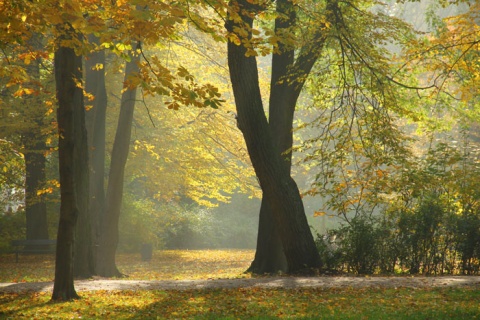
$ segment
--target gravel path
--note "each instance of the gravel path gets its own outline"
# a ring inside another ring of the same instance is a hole
[[[419,288],[434,287],[474,286],[480,288],[480,276],[436,276],[426,277],[422,276],[410,277],[347,277],[266,277],[242,279],[184,280],[169,280],[153,281],[131,280],[114,280],[100,279],[75,281],[75,287],[77,291],[114,290],[174,290],[230,288],[340,288],[351,287],[355,288],[376,287],[388,288],[405,287]],[[0,293],[31,292],[52,292],[53,282],[33,282],[31,283],[0,283]]]

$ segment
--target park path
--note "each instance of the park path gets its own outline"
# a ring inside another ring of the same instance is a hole
[[[480,288],[480,276],[420,276],[410,277],[406,276],[392,277],[350,277],[346,276],[334,277],[327,276],[323,277],[277,277],[267,277],[232,279],[186,280],[163,280],[155,281],[133,280],[115,280],[105,279],[79,280],[75,281],[75,287],[77,291],[114,290],[173,290],[206,289],[253,288],[363,288],[367,287],[378,288],[391,288],[408,287],[412,288],[443,287],[474,286]],[[52,292],[53,282],[31,282],[29,283],[0,283],[0,293],[39,292]]]

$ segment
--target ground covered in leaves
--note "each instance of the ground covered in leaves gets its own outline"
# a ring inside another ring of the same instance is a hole
[[[243,272],[247,269],[254,256],[254,250],[166,250],[162,251],[155,251],[151,260],[147,262],[142,261],[140,254],[118,254],[116,258],[118,267],[121,272],[128,276],[126,279],[145,280],[166,280],[230,278],[247,277]],[[15,254],[0,254],[0,282],[39,282],[53,281],[54,275],[54,255],[19,255],[19,263],[15,262]]]
[[[122,319],[252,319],[296,318],[317,319],[480,319],[480,277],[347,277],[251,277],[242,273],[253,258],[254,252],[249,250],[213,250],[209,251],[158,251],[150,262],[144,262],[136,255],[129,254],[119,255],[118,262],[119,269],[130,276],[124,279],[92,279],[76,281],[76,288],[82,299],[61,303],[51,303],[50,299],[53,276],[53,256],[20,256],[20,261],[16,264],[13,255],[0,255],[0,319],[97,319],[101,318]]]

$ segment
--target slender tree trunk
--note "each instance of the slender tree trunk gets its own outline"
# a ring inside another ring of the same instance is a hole
[[[251,160],[262,189],[264,198],[268,203],[273,213],[273,221],[279,234],[288,265],[287,272],[294,273],[307,268],[316,268],[321,266],[320,258],[315,246],[313,237],[309,228],[306,218],[303,205],[297,185],[290,176],[285,162],[275,141],[264,112],[262,102],[258,80],[258,71],[255,57],[246,57],[246,47],[237,45],[229,40],[228,45],[228,62],[237,111],[239,127],[243,133]],[[240,7],[239,14],[250,29],[253,24],[253,18],[244,11],[250,6],[246,1],[231,2]],[[235,32],[235,27],[243,29],[239,23],[230,20],[226,23],[228,31]]]
[[[83,121],[76,119],[84,110],[82,89],[75,84],[82,76],[82,58],[76,55],[72,48],[60,46],[56,51],[54,56],[56,91],[58,103],[57,116],[59,135],[59,163],[61,200],[59,225],[58,229],[54,285],[53,289],[52,300],[69,300],[78,298],[74,285],[74,254],[75,232],[76,223],[81,210],[85,209],[85,205],[78,203],[86,198],[77,195],[79,188],[75,185],[78,172],[88,172],[88,167],[83,167],[87,161],[78,159],[88,157],[88,151],[82,143],[84,130],[81,126]],[[68,39],[76,36],[74,31],[69,25],[65,24],[65,31],[69,33],[62,36],[60,40]],[[75,150],[78,148],[85,148],[81,150]],[[79,183],[84,184],[81,180]]]
[[[39,137],[32,134],[24,135],[24,146],[27,151],[25,153],[26,175],[25,184],[25,195],[26,231],[26,239],[49,239],[47,217],[47,207],[43,196],[38,196],[37,192],[43,187],[46,180],[46,157],[45,159],[46,146],[44,140],[39,140]]]
[[[105,206],[105,189],[104,185],[105,177],[105,130],[107,99],[105,83],[105,52],[101,50],[93,53],[86,58],[85,63],[86,74],[85,83],[85,90],[88,94],[93,95],[93,101],[87,101],[92,107],[85,115],[88,138],[89,162],[89,193],[88,197],[89,207],[88,215],[85,216],[85,220],[78,220],[75,262],[75,277],[89,277],[97,273],[96,268],[98,242],[99,240],[99,224],[100,218],[103,214]],[[89,43],[99,44],[98,38],[90,34],[89,39]],[[97,68],[98,65],[102,65],[102,68]]]
[[[22,143],[25,149],[25,164],[26,168],[25,191],[26,235],[27,239],[49,239],[47,216],[47,208],[44,196],[36,194],[43,187],[46,181],[46,160],[45,153],[47,149],[44,136],[38,133],[38,128],[43,125],[44,111],[41,107],[42,103],[41,98],[31,94],[28,98],[28,103],[36,107],[28,114],[33,117],[34,126],[22,136]],[[29,76],[34,80],[28,84],[33,90],[40,90],[39,85],[41,80],[40,71],[40,59],[39,57],[26,66]],[[34,50],[39,49],[41,45],[41,36],[35,33],[27,43]]]
[[[107,277],[122,276],[116,267],[115,256],[119,238],[118,227],[123,195],[124,171],[129,151],[133,115],[136,99],[136,87],[130,87],[128,83],[129,76],[139,72],[139,63],[140,57],[135,51],[131,57],[131,61],[126,64],[124,85],[126,89],[122,95],[120,113],[111,157],[111,161],[106,198],[106,207],[104,219],[102,221],[101,226],[98,267],[98,274]]]
[[[106,60],[105,55],[105,51],[101,50],[92,54],[91,58],[87,65],[91,71],[87,71],[87,92],[94,94],[95,98],[91,115],[87,118],[89,121],[90,137],[91,139],[89,143],[92,154],[90,160],[91,165],[90,170],[91,179],[90,182],[90,206],[93,218],[93,232],[95,260],[98,261],[98,250],[100,234],[100,222],[103,218],[105,210],[105,156],[106,148],[105,144],[106,132],[106,121],[107,99],[105,76]],[[99,70],[91,70],[92,66],[100,63],[104,67]],[[93,42],[99,44],[98,38],[94,38]]]
[[[74,276],[80,278],[89,278],[95,274],[94,265],[94,257],[92,249],[93,245],[92,236],[92,215],[89,209],[89,165],[88,148],[85,112],[84,104],[82,99],[81,106],[77,106],[74,110],[75,146],[74,152],[75,160],[74,175],[75,189],[79,214],[76,229],[75,254],[74,257]]]

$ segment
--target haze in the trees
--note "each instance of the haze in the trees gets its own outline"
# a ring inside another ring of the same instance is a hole
[[[414,123],[429,133],[428,140],[435,146],[436,129],[448,130],[461,119],[462,130],[478,120],[478,2],[463,1],[465,10],[445,20],[431,15],[431,34],[417,34],[403,20],[392,17],[389,8],[372,1],[280,1],[257,4],[242,0],[229,2],[149,2],[109,1],[98,3],[64,0],[59,7],[57,1],[2,3],[0,45],[1,53],[0,84],[2,125],[0,129],[2,188],[12,190],[26,184],[27,237],[47,237],[42,196],[56,194],[52,187],[61,180],[61,194],[58,269],[54,299],[76,298],[71,275],[73,256],[76,276],[88,277],[98,272],[108,277],[121,274],[114,264],[123,197],[128,201],[128,221],[148,221],[167,233],[166,226],[185,224],[189,210],[204,214],[203,206],[215,206],[237,192],[256,193],[242,135],[264,195],[260,213],[257,254],[249,270],[257,273],[294,272],[321,266],[297,185],[290,175],[294,149],[303,153],[314,184],[307,194],[325,197],[327,205],[316,213],[342,215],[348,223],[352,214],[369,215],[395,203],[415,212],[418,198],[411,207],[396,197],[425,192],[426,182],[413,174],[421,161],[433,161],[431,157],[421,156],[426,139],[412,145]],[[60,179],[43,168],[55,165],[56,138],[52,138],[52,111],[57,105],[51,96],[58,93]],[[269,86],[261,76],[266,59],[257,65],[258,55],[272,55]],[[149,225],[149,234],[124,241],[133,247],[145,240],[162,242]],[[307,104],[310,117],[296,118],[294,113]],[[293,144],[294,119],[304,128],[296,133],[298,145]],[[88,153],[85,146],[84,110],[89,134]],[[123,136],[120,151],[112,136],[114,131]],[[450,201],[459,206],[474,203],[463,198]],[[55,55],[56,89],[51,89]],[[228,60],[232,94],[224,65]],[[93,256],[106,260],[95,267]],[[86,72],[82,74],[81,56],[85,57]],[[239,129],[233,112],[235,99]],[[89,170],[85,161],[87,154],[91,153]],[[143,43],[141,50],[133,48],[139,40]],[[126,66],[137,70],[124,73]],[[210,39],[228,41],[213,44]],[[118,103],[122,94],[130,97]],[[42,228],[31,228],[33,221]],[[75,227],[78,241],[73,243]],[[128,116],[123,112],[128,101]]]

